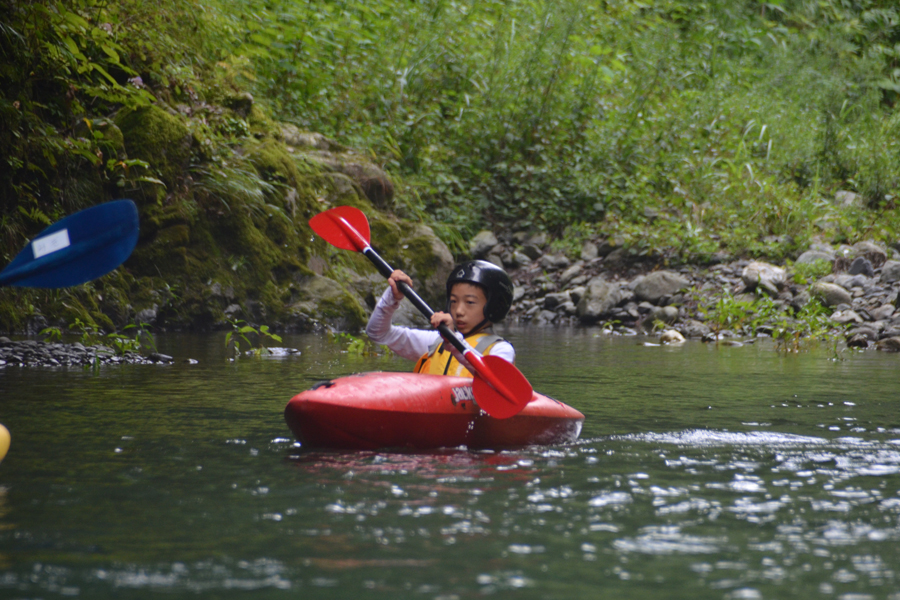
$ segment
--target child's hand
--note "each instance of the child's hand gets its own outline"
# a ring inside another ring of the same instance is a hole
[[[436,329],[442,324],[447,325],[452,331],[454,328],[454,322],[450,314],[443,312],[435,312],[430,319],[431,325]]]
[[[388,280],[390,286],[395,299],[400,300],[404,298],[404,294],[400,290],[398,286],[398,282],[403,282],[412,287],[412,281],[410,277],[401,270],[394,270]]]

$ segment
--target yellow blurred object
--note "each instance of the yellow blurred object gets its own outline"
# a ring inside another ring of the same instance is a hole
[[[0,461],[2,461],[6,454],[10,446],[11,438],[9,431],[0,423]]]

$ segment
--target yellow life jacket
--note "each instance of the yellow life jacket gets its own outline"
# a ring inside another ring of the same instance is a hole
[[[461,365],[445,345],[444,340],[440,337],[418,361],[414,369],[417,373],[458,376],[463,377],[473,377],[469,370]],[[466,342],[482,355],[488,354],[491,347],[503,338],[491,333],[477,333],[465,338]]]

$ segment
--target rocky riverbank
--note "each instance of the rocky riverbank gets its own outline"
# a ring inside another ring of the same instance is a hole
[[[900,313],[897,309],[900,286],[900,253],[868,241],[838,248],[818,243],[786,265],[721,257],[717,264],[666,269],[629,255],[627,251],[602,242],[585,242],[577,258],[550,249],[544,236],[514,235],[502,240],[485,231],[472,241],[472,254],[502,266],[510,272],[516,286],[510,320],[538,325],[576,325],[597,326],[613,334],[659,333],[665,341],[680,341],[685,338],[712,340],[730,337],[776,336],[786,328],[796,337],[813,332],[803,324],[814,317],[832,335],[842,335],[851,347],[900,350]]]
[[[158,353],[153,353],[146,355],[131,351],[119,353],[106,346],[85,346],[79,343],[70,344],[42,342],[34,340],[13,341],[5,337],[0,337],[0,369],[9,366],[25,366],[62,367],[127,364],[167,364],[173,362],[172,357]]]

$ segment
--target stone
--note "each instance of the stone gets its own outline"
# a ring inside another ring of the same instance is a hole
[[[591,277],[585,274],[582,274],[572,279],[569,283],[571,286],[576,287],[585,285],[589,281]]]
[[[732,255],[727,252],[723,251],[716,251],[709,256],[707,261],[710,265],[714,265],[721,264],[729,262],[733,259]]]
[[[672,306],[667,306],[663,307],[654,307],[648,315],[647,322],[651,325],[658,321],[667,324],[672,324],[678,319],[679,315],[678,309]]]
[[[847,339],[847,346],[855,348],[868,348],[870,341],[866,335],[862,334],[856,334]]]
[[[874,277],[874,269],[872,263],[864,257],[860,256],[855,259],[851,264],[848,273],[852,275],[864,274],[867,277]]]
[[[616,249],[621,247],[623,243],[624,243],[622,239],[615,239],[612,238],[601,241],[597,246],[598,250],[598,257],[606,257]]]
[[[504,268],[504,264],[501,256],[493,252],[492,252],[482,259],[502,269]]]
[[[241,117],[243,118],[247,118],[254,104],[254,97],[248,92],[235,94],[226,96],[222,104],[231,109]]]
[[[831,315],[831,320],[839,324],[857,323],[858,324],[863,322],[862,317],[853,310],[848,310],[844,311],[836,311]]]
[[[846,274],[840,274],[834,277],[833,283],[842,287],[849,291],[855,288],[865,288],[869,283],[865,275],[860,274],[854,275]]]
[[[534,319],[536,324],[542,324],[551,323],[557,318],[557,314],[555,312],[546,310],[542,310]]]
[[[752,290],[758,287],[770,294],[774,296],[778,295],[778,290],[783,286],[786,280],[786,273],[784,269],[761,261],[752,261],[743,270],[741,274],[741,278],[748,290]]]
[[[827,253],[833,257],[835,252],[834,247],[828,243],[818,242],[812,242],[809,247],[809,251],[810,250]]]
[[[877,342],[876,347],[877,350],[889,352],[900,352],[900,337],[888,337]]]
[[[568,290],[571,300],[577,305],[586,292],[586,287],[579,285]]]
[[[638,304],[638,309],[641,314],[647,314],[654,310],[657,307],[651,303],[646,301],[643,301]]]
[[[626,316],[633,320],[637,320],[641,316],[636,303],[632,302],[626,302],[622,310]]]
[[[489,231],[481,231],[472,238],[470,242],[470,252],[473,258],[479,259],[483,258],[498,245],[499,241],[493,232]]]
[[[390,209],[395,190],[393,182],[384,170],[364,157],[350,154],[341,155],[316,153],[318,154],[307,156],[311,161],[319,164],[327,170],[343,174],[359,185],[365,196],[378,208],[385,210]]]
[[[438,237],[430,227],[420,223],[413,228],[405,227],[401,229],[401,235],[398,243],[405,256],[403,260],[412,268],[404,269],[413,279],[419,287],[419,293],[426,301],[441,305],[445,300],[446,292],[446,282],[455,264],[453,256],[446,244]],[[415,267],[418,260],[421,266]]]
[[[831,263],[835,257],[833,252],[826,252],[815,250],[808,250],[803,253],[796,259],[795,264],[809,264],[819,260],[825,261]]]
[[[835,193],[835,202],[840,205],[846,207],[856,206],[861,208],[862,204],[861,196],[853,192],[843,190]]]
[[[900,281],[900,261],[889,260],[885,262],[882,269],[880,280],[885,283],[892,283]]]
[[[532,244],[526,244],[521,247],[521,252],[529,258],[529,260],[536,260],[541,257],[543,253],[540,248]]]
[[[597,245],[591,241],[587,241],[582,245],[581,252],[581,258],[586,261],[593,260],[599,256],[599,249]]]
[[[890,319],[893,315],[896,309],[892,304],[885,304],[881,306],[870,310],[869,309],[869,314],[872,316],[873,320],[880,321]]]
[[[307,262],[308,268],[317,275],[324,275],[329,265],[327,260],[317,256],[311,256]],[[221,292],[217,293],[214,291],[214,295],[221,295]],[[219,286],[219,284],[215,282],[214,286]]]
[[[572,300],[567,292],[560,292],[558,293],[551,293],[546,295],[543,300],[543,308],[550,310],[554,309],[556,306]]]
[[[503,261],[506,267],[516,269],[528,265],[532,260],[525,254],[519,250],[515,250],[511,252],[504,253],[503,257]]]
[[[543,248],[548,242],[548,237],[546,233],[541,232],[537,232],[529,236],[529,237],[525,242],[538,248]]]
[[[576,304],[570,300],[563,303],[556,308],[557,312],[562,311],[568,316],[572,316],[576,314],[577,308]]]
[[[677,331],[672,329],[669,329],[662,332],[660,336],[660,342],[663,344],[678,344],[683,343],[686,341],[682,334]]]
[[[576,263],[569,267],[560,275],[559,282],[561,286],[565,286],[572,280],[580,274],[582,270],[584,265],[583,261],[577,261]]]
[[[544,270],[557,270],[567,268],[570,264],[569,258],[562,254],[556,254],[552,255],[546,254],[539,258],[538,263]]]
[[[343,328],[351,328],[364,326],[367,319],[361,298],[345,290],[341,284],[336,281],[326,277],[312,275],[305,278],[298,279],[298,301],[293,303],[290,307],[291,313],[298,316],[302,314],[320,322],[325,322]]]
[[[863,325],[853,327],[846,333],[846,337],[849,339],[860,336],[864,336],[868,340],[874,342],[878,340],[879,336],[877,330],[869,324]]]
[[[281,136],[285,144],[293,147],[314,150],[329,152],[345,152],[350,149],[340,144],[320,133],[302,131],[294,125],[290,124],[282,125]]]
[[[900,337],[900,328],[890,327],[882,331],[880,335],[880,339],[885,339],[895,337]]]
[[[617,247],[608,253],[605,257],[605,264],[612,268],[619,268],[627,266],[633,261],[633,258],[626,248],[622,247]]]
[[[657,305],[664,296],[669,296],[689,286],[690,282],[680,274],[670,271],[663,270],[654,272],[649,274],[640,281],[634,288],[634,295],[640,301],[647,301]]]
[[[848,291],[840,286],[833,283],[819,282],[812,286],[810,291],[822,301],[826,306],[835,307],[841,304],[849,305],[852,304],[852,298]]]
[[[619,287],[607,281],[601,276],[596,276],[589,281],[584,294],[580,299],[577,305],[576,314],[583,323],[594,323],[607,314],[617,305],[620,299]]]
[[[879,267],[883,265],[887,258],[887,253],[881,246],[870,241],[862,241],[852,245],[852,256],[855,258],[864,257],[870,260],[874,267]]]
[[[632,291],[642,282],[645,277],[644,275],[638,275],[633,279],[629,282],[623,284],[623,289],[631,290]]]
[[[152,307],[140,311],[135,315],[135,324],[144,324],[153,325],[156,323],[158,315],[158,306],[154,304]]]
[[[532,260],[528,255],[521,251],[517,250],[513,252],[514,259],[520,266],[524,266],[529,264]]]
[[[392,321],[395,325],[417,329],[431,329],[430,322],[413,306],[411,302],[405,301],[400,304],[393,316]],[[445,310],[446,306],[443,305],[436,307],[440,310]]]

